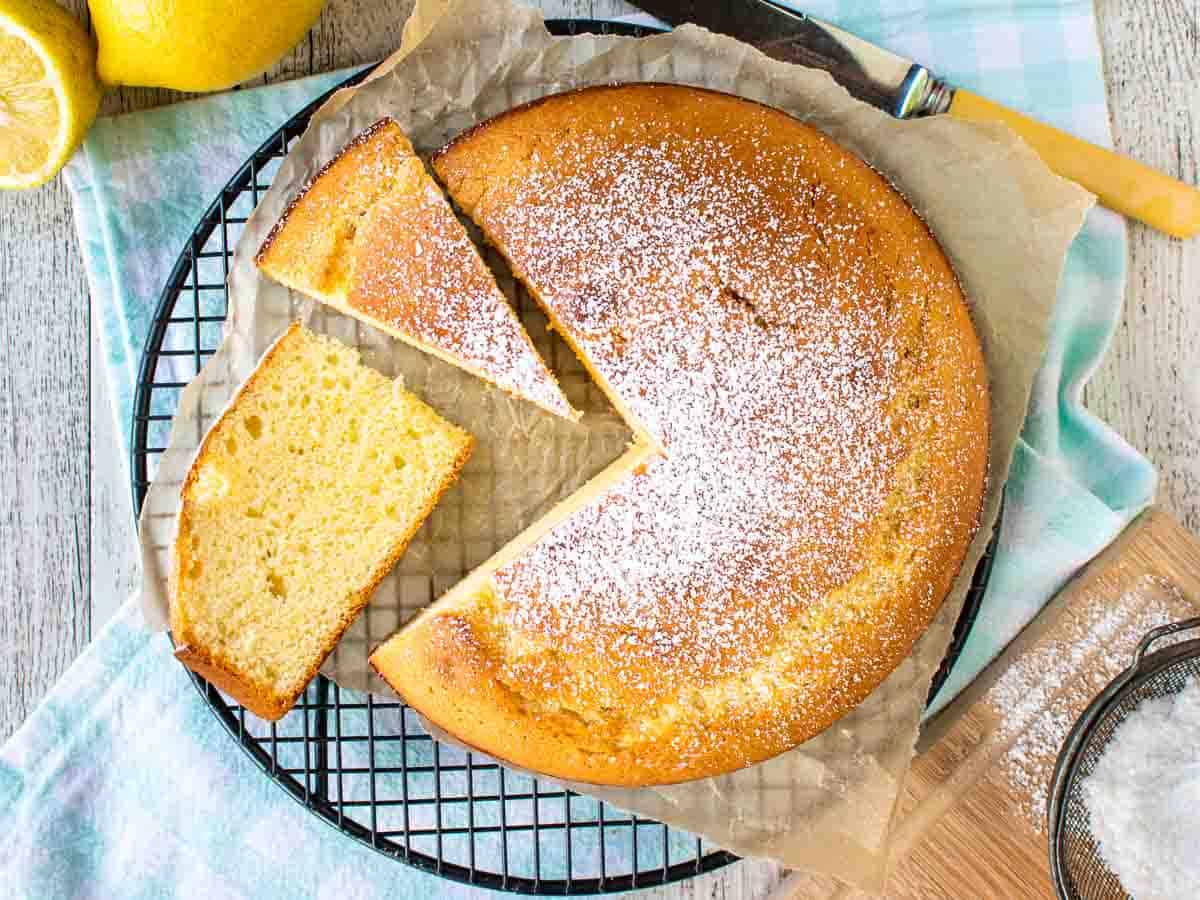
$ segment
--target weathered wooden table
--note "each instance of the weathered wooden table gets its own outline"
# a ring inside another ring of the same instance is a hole
[[[76,245],[67,190],[58,180],[40,190],[0,196],[0,741],[11,734],[134,586],[131,501],[102,373],[96,366],[87,285]],[[1087,389],[1087,404],[1153,460],[1160,472],[1160,504],[1194,531],[1200,531],[1200,239],[1185,244],[1135,225],[1130,230],[1130,264],[1124,320],[1107,359]],[[1200,0],[1096,0],[1117,149],[1192,183],[1200,182]],[[412,0],[332,0],[308,37],[261,80],[277,81],[380,58],[396,46]],[[646,893],[647,898],[762,898],[779,878],[776,866],[744,863],[695,881]],[[547,15],[603,17],[634,11],[621,0],[542,0]],[[105,98],[106,113],[138,109],[180,100],[180,95],[161,90],[124,89]],[[86,0],[66,0],[65,5],[86,16]]]

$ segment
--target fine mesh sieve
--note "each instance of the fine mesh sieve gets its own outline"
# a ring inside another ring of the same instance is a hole
[[[1117,727],[1142,701],[1177,694],[1190,679],[1200,679],[1200,637],[1195,637],[1152,651],[1152,646],[1171,635],[1186,631],[1200,632],[1200,616],[1151,629],[1140,641],[1131,665],[1112,681],[1091,703],[1071,730],[1059,754],[1051,784],[1048,817],[1049,844],[1051,871],[1057,894],[1065,900],[1126,900],[1129,896],[1114,873],[1106,866],[1093,837],[1082,791],[1083,781],[1092,773]]]

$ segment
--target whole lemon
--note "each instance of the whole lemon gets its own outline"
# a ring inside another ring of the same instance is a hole
[[[108,84],[172,88],[187,91],[209,91],[227,88],[263,72],[299,41],[319,14],[325,0],[88,0],[92,21],[99,47],[98,70],[101,78]]]

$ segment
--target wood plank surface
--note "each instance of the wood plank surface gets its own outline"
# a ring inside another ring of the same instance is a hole
[[[86,283],[76,248],[67,191],[61,180],[32,192],[0,195],[0,741],[15,729],[135,584],[127,471],[115,452],[127,424],[112,422],[91,331]],[[1162,505],[1196,531],[1200,526],[1200,241],[1182,243],[1133,225],[1125,318],[1111,352],[1086,393],[1087,403],[1160,467]],[[1200,8],[1198,0],[1098,0],[1097,8],[1117,149],[1194,183],[1200,180]],[[255,83],[268,83],[380,58],[396,45],[412,0],[330,0],[319,21],[302,43]],[[657,898],[762,898],[779,875],[770,864],[744,863],[722,873],[645,894]],[[633,11],[623,0],[545,0],[546,15],[604,17]],[[156,89],[121,89],[105,97],[105,113],[141,109],[180,99],[185,95]],[[85,19],[86,0],[63,0],[63,4]]]
[[[0,741],[14,731],[90,639],[89,454],[89,318],[87,285],[75,242],[68,192],[61,178],[37,190],[0,194]],[[86,0],[71,0],[70,6],[76,13],[86,7]]]
[[[1153,461],[1160,474],[1159,502],[1193,532],[1200,533],[1200,239],[1178,241],[1131,222],[1129,229],[1129,256],[1124,319],[1104,363],[1085,392],[1086,404]],[[1098,0],[1097,9],[1115,149],[1191,184],[1200,184],[1200,0]]]

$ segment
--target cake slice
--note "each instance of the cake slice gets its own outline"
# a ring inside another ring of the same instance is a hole
[[[361,364],[356,350],[294,324],[269,351],[202,442],[183,486],[171,587],[170,617],[177,658],[256,714],[272,721],[286,714],[465,463],[474,439],[388,378]]]
[[[384,118],[353,140],[301,192],[269,234],[255,259],[260,269],[274,280],[312,297],[561,416],[576,420],[579,414],[570,406],[453,210],[394,120]]]

